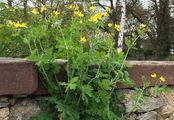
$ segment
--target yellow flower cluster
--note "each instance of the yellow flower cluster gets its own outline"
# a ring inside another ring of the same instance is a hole
[[[26,23],[22,22],[24,23],[14,22],[10,20],[8,21],[8,25],[13,26],[18,29],[23,28],[28,28]]]
[[[69,9],[74,10],[79,10],[79,6],[77,5],[70,4],[68,7]]]
[[[75,12],[74,10],[74,15],[79,17],[83,17],[85,15],[81,12],[83,11],[77,10]]]
[[[36,8],[35,8],[30,12],[35,15],[40,13],[38,11]],[[40,11],[42,14],[42,12],[47,10],[47,9],[42,3]],[[57,11],[53,11],[52,14],[52,15],[57,16],[61,13]]]
[[[41,7],[40,11],[41,13],[47,10],[47,7],[46,9],[45,5],[42,4]],[[35,8],[31,11],[32,15],[33,13],[34,15],[39,14],[38,10]]]
[[[120,32],[120,25],[116,24],[115,23],[114,28],[115,30],[119,32]],[[108,27],[110,28],[114,25],[112,23],[108,23]]]
[[[57,11],[53,11],[53,15],[56,16],[57,16],[61,13]]]
[[[93,12],[96,10],[96,9],[94,5],[93,5],[88,9]]]
[[[120,25],[116,24],[115,25],[114,27],[116,31],[120,32]]]
[[[101,20],[102,16],[102,13],[100,12],[97,13],[89,18],[89,21],[92,22],[98,22],[96,21]]]
[[[160,76],[159,80],[161,81],[159,82],[165,82],[166,81],[165,77],[161,76]],[[156,73],[152,73],[151,76],[151,78],[157,78],[157,74]]]
[[[105,8],[105,12],[101,13],[102,12],[99,12],[89,18],[89,21],[93,22],[97,22],[97,21],[102,19],[102,17],[108,17],[109,16],[108,11],[109,13],[110,9],[111,8],[107,7]],[[95,6],[91,6],[89,9],[93,12],[96,10]]]
[[[35,14],[39,14],[39,13],[35,7],[31,12],[31,13],[37,15]]]
[[[81,12],[78,5],[75,5],[71,4],[67,7],[71,10],[74,10],[74,16],[83,17],[84,17],[84,15],[82,11]]]

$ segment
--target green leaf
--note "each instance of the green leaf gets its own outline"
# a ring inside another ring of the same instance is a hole
[[[142,37],[144,36],[144,32],[142,30],[138,29],[137,30],[138,34]]]
[[[129,87],[134,85],[134,81],[132,79],[128,78],[124,79],[123,81],[121,81],[124,86]]]
[[[77,104],[65,104],[63,100],[58,99],[54,96],[50,97],[49,100],[48,98],[49,102],[56,104],[55,108],[57,108],[59,114],[59,118],[60,117],[65,120],[78,120],[79,118],[79,114]]]
[[[109,100],[111,96],[110,97],[110,92],[109,92],[105,90],[101,90],[103,89],[99,90],[97,94],[100,98],[103,103],[107,103]]]
[[[165,86],[154,86],[156,87],[152,87],[151,90],[152,95],[155,97],[161,93],[163,92],[167,92],[171,89],[169,87]]]
[[[131,44],[131,39],[130,41],[128,37],[125,37],[125,41],[124,39],[125,45],[129,48],[130,48],[132,43]]]
[[[50,48],[48,49],[46,49],[45,52],[38,54],[39,53],[35,50],[33,51],[31,55],[27,57],[28,60],[36,63],[36,65],[40,66],[45,64],[52,63],[52,62],[54,59],[52,52],[52,49]]]
[[[77,77],[75,77],[68,82],[69,83],[63,82],[59,82],[59,85],[66,86],[66,91],[64,92],[66,92],[70,89],[71,90],[75,90],[77,87],[79,82],[79,78]]]
[[[88,97],[92,97],[93,96],[92,91],[93,93],[93,88],[89,85],[82,85],[81,88],[82,100],[86,101],[87,103],[88,101]]]
[[[112,84],[110,80],[104,79],[100,81],[98,82],[100,83],[98,83],[101,89],[107,90],[111,90],[112,88]]]

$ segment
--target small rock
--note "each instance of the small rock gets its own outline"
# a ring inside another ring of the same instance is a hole
[[[161,112],[160,113],[163,118],[167,118],[171,116],[172,116],[172,115],[174,112],[174,92],[172,89],[170,92],[166,92],[161,94],[160,97],[162,97],[165,101],[166,105],[161,108]]]
[[[148,112],[139,116],[138,115],[138,120],[157,120],[157,112],[153,111],[149,111],[151,112]]]
[[[0,102],[8,102],[8,98],[6,97],[0,97]]]
[[[32,99],[25,99],[23,100],[17,102],[19,103],[17,103],[13,106],[11,107],[10,112],[10,117],[9,115],[10,120],[27,120],[31,117],[38,114],[40,111],[41,113],[41,110],[39,106],[37,101]]]
[[[127,120],[136,120],[137,117],[136,114],[131,114],[130,116],[125,119]]]
[[[16,103],[17,99],[11,98],[9,100],[9,104],[12,105],[14,105]]]
[[[0,109],[0,120],[8,120],[9,116],[8,118],[9,114],[9,108],[7,107],[8,108],[4,108]]]
[[[0,101],[0,108],[3,108],[8,106],[10,104],[7,102],[8,103],[4,102],[6,103],[2,102],[2,104]]]
[[[48,97],[36,97],[35,99],[39,101],[44,101],[48,100]]]
[[[145,112],[153,111],[154,110],[160,108],[165,105],[165,104],[164,100],[160,98],[148,97],[145,101],[143,105],[139,108],[136,110],[135,111],[140,113]],[[135,107],[133,105],[133,101],[130,101],[125,104],[126,108],[126,112],[129,113],[127,112],[132,112],[132,108]]]
[[[3,108],[8,106],[9,105],[8,100],[8,98],[6,97],[0,97],[0,108]]]
[[[167,120],[174,120],[174,114],[172,114],[169,118],[165,119],[165,120],[169,119]]]

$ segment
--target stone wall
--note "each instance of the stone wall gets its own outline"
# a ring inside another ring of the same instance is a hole
[[[23,98],[19,97],[16,98],[16,97],[11,98],[13,97],[7,98],[9,97],[0,97],[0,120],[28,120],[29,118],[38,114],[42,111],[39,105],[39,102],[36,98],[22,97]]]
[[[144,103],[141,107],[134,111],[132,111],[133,105],[132,107],[131,90],[126,89],[122,91],[124,91],[125,98],[126,98],[124,102],[126,110],[126,113],[131,113],[127,118],[127,120],[174,120],[174,91],[172,87],[170,92],[165,92],[160,94],[156,97],[148,96],[147,97]]]
[[[28,120],[32,116],[36,115],[42,111],[39,105],[39,101],[44,99],[38,95],[49,95],[45,90],[41,90],[38,86],[38,75],[36,66],[34,64],[23,59],[1,58],[0,61],[0,116],[0,120]],[[127,120],[174,120],[174,91],[172,90],[166,93],[162,93],[157,97],[153,97],[149,95],[144,105],[139,109],[130,114],[127,118]],[[144,76],[151,81],[151,86],[156,86],[156,79],[153,79],[149,76],[153,73],[155,73],[159,76],[163,76],[166,78],[166,82],[159,83],[162,85],[167,85],[174,86],[174,62],[166,61],[127,61],[126,63],[131,65],[132,67],[127,69],[128,73],[129,73],[131,78],[135,81],[135,87],[142,87],[143,85],[142,80],[141,82],[141,77]],[[122,85],[118,84],[117,86],[124,94],[126,99],[123,103],[126,109],[126,112],[128,113],[132,110],[131,91],[131,87],[126,87]],[[57,76],[58,80],[63,78],[64,79],[66,78],[66,74],[63,68]],[[62,66],[67,61],[61,60],[56,60],[55,63]],[[28,95],[33,97],[27,97]]]
[[[130,116],[129,114],[126,120],[174,120],[174,91],[172,90],[169,92],[162,93],[157,97],[148,96],[146,100],[145,101],[144,105],[143,105],[135,111],[130,111],[132,110],[131,91],[133,90],[129,89],[120,89],[124,94],[126,99],[123,102],[124,105],[126,109],[126,113],[127,113],[131,112]],[[22,96],[11,96],[9,97],[5,96],[1,96],[0,99],[0,120],[27,120],[31,117],[36,115],[43,111],[41,107],[40,107],[39,103],[43,101],[46,101],[48,96],[36,96],[32,97]]]

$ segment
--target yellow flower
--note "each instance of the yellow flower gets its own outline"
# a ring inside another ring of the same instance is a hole
[[[89,19],[90,22],[96,22],[97,21],[97,17],[93,16],[92,15]]]
[[[21,26],[19,27],[24,28],[28,28],[26,23],[21,23]]]
[[[108,17],[109,16],[107,12],[104,12],[103,15],[104,17]]]
[[[100,12],[96,14],[95,17],[99,20],[101,20],[102,16],[102,13]]]
[[[45,11],[46,10],[48,9],[42,4],[41,7],[41,12]]]
[[[21,25],[19,22],[15,22],[17,23],[14,23],[14,27],[18,29],[19,27],[20,29]]]
[[[80,40],[81,43],[85,43],[87,41],[85,37],[81,37]]]
[[[152,79],[153,78],[157,78],[157,74],[156,73],[152,73],[154,74],[151,74]]]
[[[112,27],[112,23],[108,23],[108,27]]]
[[[147,26],[145,24],[140,24],[140,29],[143,29]]]
[[[35,7],[31,12],[31,13],[35,14],[39,14],[39,13]]]
[[[116,31],[120,32],[120,25],[115,24],[114,29],[115,27]]]
[[[14,27],[18,29],[23,28],[28,28],[26,23],[13,22]]]
[[[84,15],[81,11],[78,15],[79,17],[83,17]]]
[[[96,7],[92,5],[89,9],[93,12],[94,12],[96,8],[94,8]]]
[[[101,20],[102,16],[102,13],[100,12],[98,13],[94,14],[96,15],[90,17],[89,20],[89,21],[94,22],[98,22],[96,21]]]
[[[105,10],[106,12],[110,12],[110,8],[108,7],[106,7]]]
[[[75,5],[74,8],[75,10],[79,10],[79,6],[77,5]]]
[[[57,16],[58,15],[61,13],[57,11],[53,11],[53,15]]]
[[[166,80],[162,75],[160,78],[160,82],[165,82]]]
[[[84,15],[81,11],[77,10],[79,11],[75,11],[74,14],[75,15],[79,17],[83,17]]]
[[[69,9],[73,9],[73,5],[71,3],[68,7]]]
[[[7,24],[10,25],[14,25],[14,22],[12,20],[8,20]]]
[[[80,24],[84,23],[82,22],[84,21],[80,20]]]

